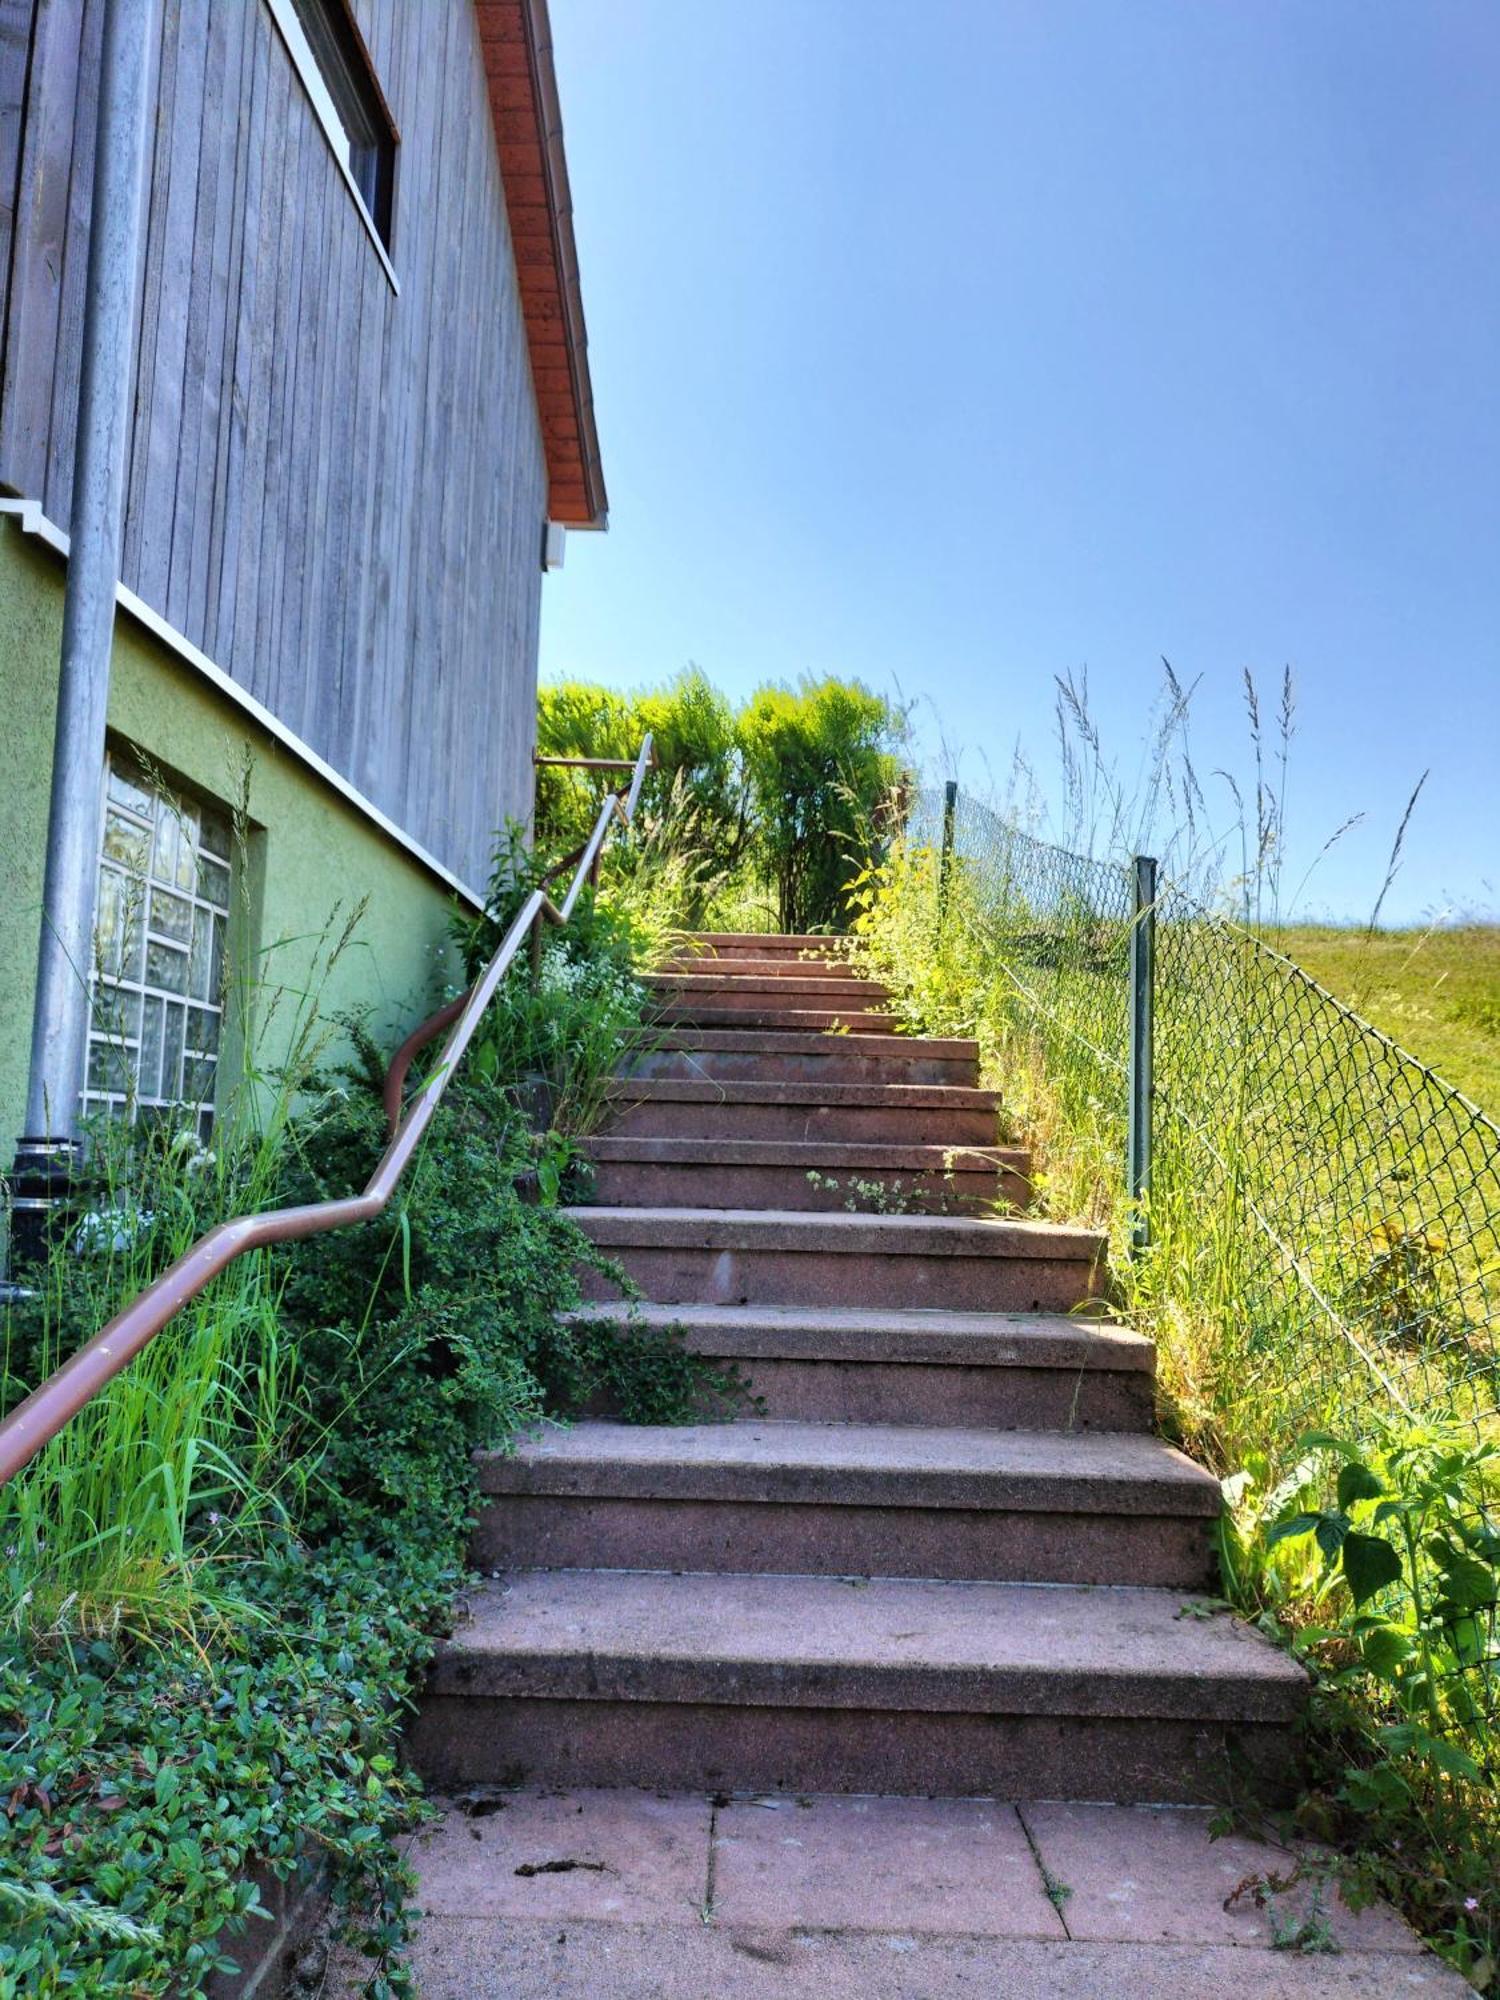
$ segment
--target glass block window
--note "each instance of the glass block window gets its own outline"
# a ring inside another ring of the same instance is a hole
[[[107,767],[95,929],[91,1027],[84,1104],[129,1120],[185,1111],[203,1139],[211,1130],[222,1027],[225,948],[230,893],[230,823],[228,815],[163,793],[127,762],[111,754]]]

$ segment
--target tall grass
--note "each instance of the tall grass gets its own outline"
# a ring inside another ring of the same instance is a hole
[[[249,1614],[235,1578],[273,1532],[296,1515],[306,1474],[296,1355],[280,1324],[278,1266],[263,1252],[241,1257],[190,1304],[13,1479],[0,1489],[0,1617],[32,1638],[178,1634],[204,1644],[212,1628]],[[288,1128],[337,1030],[320,1012],[320,992],[357,935],[362,907],[335,911],[319,934],[295,941],[302,968],[293,981],[272,974],[272,954],[228,974],[242,1037],[239,1070],[223,1093],[211,1147],[202,1147],[191,1125],[100,1118],[90,1123],[80,1203],[53,1255],[31,1275],[32,1296],[7,1308],[0,1334],[0,1396],[8,1407],[37,1385],[217,1222],[273,1202]],[[275,951],[284,964],[291,940]]]
[[[1171,888],[1158,911],[1157,1138],[1149,1255],[1130,1256],[1134,1215],[1123,1184],[1129,901],[1121,862],[1038,845],[960,801],[958,846],[940,899],[935,804],[859,887],[861,948],[913,1028],[977,1036],[985,1074],[1035,1148],[1041,1212],[1108,1231],[1120,1308],[1156,1342],[1164,1424],[1222,1477],[1231,1510],[1224,1535],[1225,1583],[1250,1613],[1275,1619],[1320,1670],[1324,1822],[1359,1839],[1369,1879],[1398,1895],[1482,1987],[1494,1977],[1500,1823],[1494,1782],[1500,1757],[1500,1347],[1500,1134],[1444,1084],[1338,1004],[1247,929]],[[1258,757],[1229,903],[1249,923],[1276,910],[1286,722],[1277,753]],[[1108,841],[1140,832],[1087,738],[1068,784],[1081,811],[1105,806]],[[1202,893],[1215,849],[1179,823],[1174,844]],[[1180,770],[1159,793],[1193,796]]]

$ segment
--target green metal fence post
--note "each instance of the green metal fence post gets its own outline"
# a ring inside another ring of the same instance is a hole
[[[1131,1245],[1137,1253],[1149,1246],[1151,1235],[1148,1208],[1152,1172],[1155,948],[1157,860],[1140,854],[1133,859],[1133,916],[1130,943],[1130,1035],[1128,1080],[1127,1178],[1129,1195],[1135,1210]]]
[[[956,804],[958,789],[957,781],[950,781],[946,783],[940,856],[937,910],[938,928],[941,933],[946,912],[954,839]]]

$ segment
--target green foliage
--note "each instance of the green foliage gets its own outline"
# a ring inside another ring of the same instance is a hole
[[[587,898],[576,929],[502,995],[474,1078],[455,1080],[392,1207],[375,1223],[239,1260],[0,1494],[0,1575],[6,1587],[0,1681],[0,1997],[197,1995],[259,1909],[245,1869],[263,1861],[282,1877],[325,1859],[351,1932],[369,1953],[371,2000],[410,1993],[403,1835],[421,1805],[397,1755],[401,1721],[462,1578],[478,1448],[509,1449],[521,1428],[572,1417],[596,1401],[628,1421],[675,1422],[736,1406],[742,1383],[632,1313],[568,1320],[585,1264],[621,1280],[556,1204],[577,1165],[566,1134],[531,1131],[535,1094],[506,1070],[524,1060],[557,1119],[583,1118],[587,1089],[640,1027],[627,924]],[[305,1060],[270,1099],[252,1076],[254,1115],[224,1106],[211,1155],[165,1128],[100,1132],[90,1210],[37,1275],[38,1297],[7,1315],[4,1401],[11,1402],[226,1212],[347,1194],[363,1184],[386,1138],[375,1090],[384,1064],[369,1035],[353,1023],[354,1062],[332,1082],[309,1066],[327,1036],[308,1034]],[[500,873],[485,950],[519,884]]]
[[[606,1084],[634,1050],[646,1044],[646,990],[633,975],[636,962],[649,951],[646,935],[629,910],[585,887],[564,930],[539,929],[517,955],[479,1026],[466,1060],[466,1077],[509,1104],[514,1120],[526,1130],[577,1137],[590,1131],[604,1111]],[[530,894],[547,880],[547,864],[526,847],[524,829],[511,821],[499,836],[482,913],[455,912],[453,926],[468,981],[475,980],[494,956]]]
[[[641,805],[648,817],[660,817],[684,786],[693,806],[692,844],[707,880],[722,878],[737,866],[745,847],[748,807],[732,707],[697,668],[689,668],[664,687],[627,694],[586,683],[571,682],[543,685],[538,692],[538,752],[545,755],[635,759],[648,732],[653,738],[657,762],[642,786]],[[589,774],[542,766],[537,773],[536,814],[538,846],[562,854],[582,844],[593,825],[602,791],[600,777],[613,784],[620,774]]]
[[[1109,1229],[1119,1306],[1156,1344],[1167,1423],[1224,1478],[1232,1509],[1224,1535],[1225,1589],[1237,1604],[1298,1643],[1317,1672],[1321,1775],[1302,1805],[1304,1829],[1348,1844],[1358,1881],[1399,1901],[1484,1990],[1494,1980],[1500,1918],[1493,1887],[1500,1823],[1496,1808],[1497,1500],[1493,1335],[1476,1308],[1475,1244],[1483,1257],[1484,1154],[1438,1178],[1420,1151],[1391,1146],[1389,1134],[1415,1086],[1401,1073],[1394,1103],[1368,1116],[1369,1081],[1354,1072],[1363,1050],[1316,1031],[1324,1002],[1277,965],[1264,975],[1253,939],[1215,959],[1222,984],[1168,984],[1185,962],[1181,941],[1158,934],[1158,1122],[1150,1255],[1131,1259],[1123,1185],[1124,983],[1117,935],[1080,894],[1027,908],[1017,879],[963,847],[950,864],[945,921],[939,922],[939,860],[929,845],[899,842],[855,889],[857,945],[914,1028],[978,1036],[985,1081],[1002,1086],[1040,1162],[1036,1182],[1044,1213]],[[1272,1251],[1260,1232],[1266,1211],[1297,1218]],[[1352,1194],[1373,1185],[1385,1210],[1366,1220],[1351,1212]],[[1055,865],[1093,881],[1092,865],[1063,854]],[[1443,1232],[1420,1220],[1422,1202],[1443,1215]],[[1324,1279],[1310,1300],[1300,1273]]]
[[[1359,1873],[1369,1892],[1400,1897],[1483,1991],[1490,1985],[1500,1953],[1500,1906],[1493,1873],[1497,1749],[1494,1720],[1476,1691],[1475,1674],[1493,1670],[1500,1612],[1500,1532],[1490,1525],[1500,1493],[1500,1443],[1476,1443],[1441,1428],[1385,1425],[1361,1443],[1321,1432],[1306,1436],[1304,1475],[1262,1534],[1262,1550],[1273,1583],[1283,1574],[1283,1555],[1311,1551],[1319,1571],[1316,1612],[1292,1626],[1296,1644],[1318,1675],[1317,1735],[1321,1784],[1303,1814],[1323,1813],[1360,1848]]]
[[[1497,1119],[1500,1115],[1500,924],[1464,923],[1417,930],[1297,924],[1272,932],[1272,941],[1340,999],[1413,1052]]]
[[[797,687],[766,685],[738,713],[696,668],[661,689],[628,694],[573,681],[539,690],[539,749],[546,755],[634,758],[648,730],[653,735],[660,767],[648,777],[641,799],[642,839],[623,846],[613,858],[614,896],[655,934],[673,927],[828,929],[841,927],[848,913],[844,885],[881,847],[883,813],[903,774],[898,754],[904,715],[856,680],[804,678]],[[562,853],[582,844],[598,810],[602,777],[544,767],[538,772],[537,821],[540,843]]]
[[[780,685],[761,687],[740,717],[739,736],[754,801],[754,826],[761,864],[777,889],[780,929],[791,932],[843,928],[850,912],[845,885],[871,862],[879,847],[881,814],[897,785],[902,771],[894,751],[899,719],[888,702],[859,683],[804,679],[796,690]]]

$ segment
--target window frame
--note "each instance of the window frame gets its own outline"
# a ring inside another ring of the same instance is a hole
[[[266,0],[267,6],[391,288],[399,297],[400,285],[393,261],[395,200],[397,191],[400,138],[368,50],[346,0],[312,0],[327,11],[327,34],[349,86],[360,94],[362,115],[373,136],[361,138],[340,109],[334,85],[309,36],[296,0]],[[383,192],[376,190],[375,210],[385,209],[384,216],[372,211],[355,169],[355,151],[372,150],[378,154],[383,146],[389,153],[389,175]]]
[[[208,1144],[215,1118],[228,1019],[228,958],[234,910],[235,853],[233,813],[219,803],[179,792],[127,747],[110,742],[101,779],[101,807],[89,973],[89,1018],[86,1060],[79,1095],[84,1116],[106,1115],[136,1123],[143,1118],[176,1119]],[[197,822],[189,856],[192,881],[162,879],[156,865],[160,830],[169,817],[182,829],[187,814]],[[122,921],[120,964],[114,971],[105,967],[100,930],[107,882],[119,882],[116,906]],[[110,850],[111,814],[146,839],[143,871]],[[150,921],[158,893],[187,908],[186,935],[180,938]],[[153,948],[184,960],[181,991],[151,977]],[[154,1088],[145,1092],[141,1072],[151,1009],[158,1015]],[[164,1095],[160,1087],[169,1050],[177,1090],[184,1093],[191,1078],[208,1086],[195,1094]],[[203,919],[205,979],[202,992],[194,989],[194,966],[199,916]],[[149,795],[153,804],[149,814],[115,791],[115,779],[124,788]],[[203,888],[204,867],[222,873],[222,900]],[[110,1076],[112,1050],[124,1067],[121,1083]],[[96,1082],[93,1059],[102,1050],[104,1075]],[[212,1046],[205,1045],[202,1029],[212,1019]],[[167,1017],[180,1012],[180,1037]],[[131,894],[141,899],[132,918]]]

